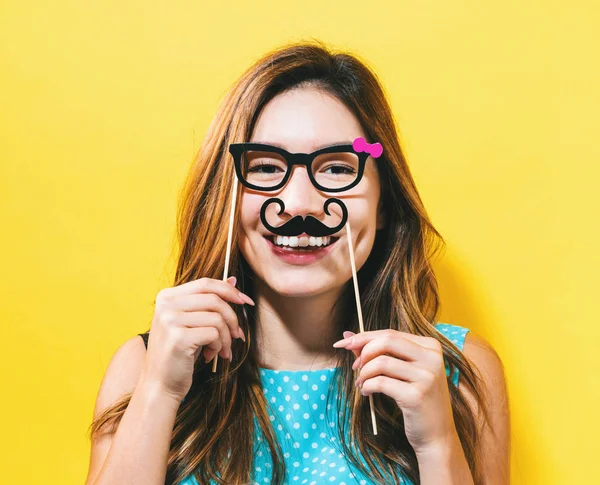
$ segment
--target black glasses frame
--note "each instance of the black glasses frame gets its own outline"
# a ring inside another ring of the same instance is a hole
[[[369,156],[368,152],[358,152],[354,150],[352,144],[345,144],[326,147],[310,153],[291,153],[282,148],[266,144],[256,143],[233,143],[229,145],[229,151],[232,155],[234,160],[236,174],[240,183],[253,190],[262,191],[276,191],[283,187],[289,179],[293,170],[294,165],[298,165],[305,166],[310,179],[313,185],[318,189],[324,192],[342,192],[350,189],[357,185],[361,180],[364,172],[365,164]],[[314,160],[318,155],[326,153],[334,153],[336,152],[346,152],[355,154],[359,157],[358,172],[356,178],[353,182],[343,187],[333,188],[327,188],[319,184],[315,179],[312,170],[312,164]],[[248,150],[259,150],[265,152],[277,153],[285,159],[288,165],[288,169],[281,182],[272,187],[267,188],[255,185],[245,180],[242,174],[241,158],[243,153]]]

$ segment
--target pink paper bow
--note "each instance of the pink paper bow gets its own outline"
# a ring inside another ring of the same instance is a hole
[[[383,146],[379,143],[375,143],[371,144],[367,143],[365,139],[361,137],[359,137],[354,140],[352,145],[354,150],[357,152],[365,152],[370,154],[373,158],[377,158],[382,155],[383,150]]]

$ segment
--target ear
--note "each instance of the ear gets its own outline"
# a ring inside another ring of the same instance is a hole
[[[384,228],[387,222],[387,216],[384,209],[381,197],[378,204],[378,205],[376,221],[376,229],[379,230]]]

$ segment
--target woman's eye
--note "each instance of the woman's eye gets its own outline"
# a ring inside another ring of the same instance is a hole
[[[282,169],[276,165],[272,164],[259,162],[248,168],[248,172],[272,174]]]
[[[350,174],[355,173],[355,169],[352,167],[345,165],[337,164],[335,165],[331,165],[327,167],[326,167],[325,171],[332,174]],[[327,171],[332,170],[329,172]]]

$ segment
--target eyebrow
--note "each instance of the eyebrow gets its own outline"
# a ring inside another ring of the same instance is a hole
[[[345,145],[350,144],[351,146],[353,142],[351,141],[343,140],[345,141],[331,142],[317,147],[312,151],[316,151],[330,146]],[[280,144],[275,142],[265,141],[260,141],[256,140],[258,141],[252,141],[252,143],[265,144],[274,146],[280,148],[284,150],[289,151],[286,147]]]

